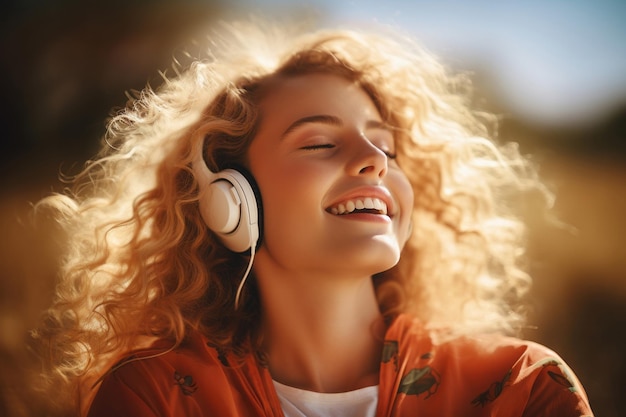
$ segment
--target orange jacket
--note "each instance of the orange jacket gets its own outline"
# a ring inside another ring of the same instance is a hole
[[[473,417],[484,416],[559,416],[592,416],[586,395],[575,375],[557,354],[539,344],[505,337],[461,338],[435,345],[416,320],[402,314],[392,324],[386,334],[380,370],[377,417],[404,416],[438,417],[455,416]],[[144,350],[128,358],[106,375],[92,404],[88,416],[93,417],[124,415],[138,417],[169,416],[175,417],[226,416],[283,416],[271,376],[266,368],[259,366],[252,354],[237,362],[209,345],[205,337],[195,333],[182,347],[162,355],[152,356],[159,351]]]

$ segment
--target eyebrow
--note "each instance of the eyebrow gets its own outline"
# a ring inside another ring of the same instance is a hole
[[[301,126],[307,124],[313,124],[317,123],[329,125],[334,126],[339,126],[343,125],[342,120],[335,116],[322,114],[318,115],[307,116],[299,119],[295,121],[283,132],[282,136],[283,138]]]
[[[336,116],[321,114],[317,115],[308,116],[301,118],[292,123],[283,133],[281,137],[283,138],[301,126],[307,124],[313,124],[317,123],[329,125],[334,126],[342,126],[343,124],[342,120]],[[376,120],[371,119],[366,122],[366,128],[370,129],[375,128],[390,130],[386,123]]]

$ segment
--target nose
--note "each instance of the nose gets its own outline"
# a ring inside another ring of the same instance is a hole
[[[350,159],[347,167],[349,174],[357,176],[370,176],[376,178],[382,178],[386,175],[388,168],[388,157],[385,152],[376,146],[364,135],[360,134],[355,140],[350,148]]]

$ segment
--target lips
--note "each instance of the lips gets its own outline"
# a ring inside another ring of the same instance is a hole
[[[354,189],[335,200],[331,205],[326,208],[327,212],[334,215],[347,215],[361,213],[365,213],[381,215],[392,217],[395,213],[395,208],[390,192],[384,187],[376,186],[374,187],[368,186]]]
[[[357,198],[346,200],[336,205],[329,208],[328,210],[331,214],[338,215],[344,215],[356,212],[365,212],[369,213],[387,215],[388,210],[387,205],[383,200],[375,197],[364,197],[362,198]]]

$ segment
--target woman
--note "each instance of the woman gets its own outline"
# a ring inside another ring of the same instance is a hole
[[[73,196],[52,196],[39,204],[55,208],[69,239],[58,297],[40,334],[54,346],[54,372],[78,391],[82,413],[89,415],[184,416],[321,416],[344,415],[385,416],[592,415],[586,396],[576,377],[558,355],[542,346],[510,337],[524,322],[517,303],[530,281],[519,265],[524,227],[507,208],[504,193],[539,184],[514,147],[498,147],[488,139],[488,118],[469,111],[466,79],[451,75],[432,57],[406,38],[346,31],[323,31],[296,36],[265,27],[235,25],[222,29],[223,41],[215,41],[208,59],[194,61],[156,91],[147,89],[111,120],[102,154],[78,178]]]

